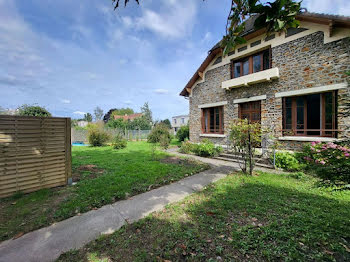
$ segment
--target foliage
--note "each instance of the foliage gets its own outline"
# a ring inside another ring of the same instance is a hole
[[[92,115],[90,113],[86,113],[84,116],[84,121],[91,122],[92,122]]]
[[[275,153],[275,163],[276,167],[284,169],[290,171],[295,171],[300,170],[301,166],[299,162],[293,153],[282,151],[280,151]]]
[[[171,137],[169,140],[169,136],[166,134],[162,134],[160,137],[159,141],[160,145],[163,149],[168,149],[171,139]]]
[[[25,104],[16,109],[18,110],[18,115],[23,116],[28,116],[45,117],[50,117],[52,116],[50,112],[47,111],[44,107],[36,106],[32,106]]]
[[[220,146],[215,146],[215,144],[208,139],[203,139],[201,143],[197,144],[193,144],[192,152],[197,155],[199,156],[206,157],[214,157],[219,155],[222,151],[222,147]]]
[[[131,108],[119,108],[121,109],[116,109],[112,112],[112,116],[116,115],[121,116],[134,114],[135,113],[133,109]]]
[[[253,170],[255,166],[254,158],[256,154],[256,148],[260,146],[262,139],[263,132],[260,123],[249,123],[247,119],[239,119],[235,121],[230,125],[230,139],[234,152],[242,157],[242,163],[240,163],[240,167],[244,173],[248,173],[248,171],[251,176],[253,174]]]
[[[7,113],[6,112],[6,110],[2,107],[0,105],[0,115]]]
[[[103,126],[96,124],[90,124],[88,127],[88,141],[90,145],[94,147],[98,146],[102,146],[106,144],[110,138],[110,136],[105,130],[104,132]]]
[[[98,106],[94,109],[94,113],[95,121],[97,121],[102,120],[103,114],[103,110],[99,107]]]
[[[305,180],[295,179],[292,175],[261,173],[257,176],[244,176],[236,173],[206,187],[202,190],[189,196],[180,202],[167,205],[165,209],[153,213],[137,222],[128,224],[114,233],[100,238],[79,249],[62,255],[57,261],[64,262],[108,259],[112,257],[114,261],[260,261],[349,261],[349,244],[350,224],[348,220],[350,216],[350,192],[332,192],[324,188],[315,187],[313,178],[304,175]],[[130,248],[130,243],[137,248]]]
[[[207,169],[208,165],[198,162],[182,160],[177,163],[169,163],[163,160],[170,156],[162,150],[155,151],[158,161],[154,161],[151,155],[151,145],[145,142],[129,142],[127,148],[120,150],[115,150],[111,147],[72,147],[72,158],[73,180],[78,183],[74,186],[45,189],[30,194],[17,195],[17,199],[11,198],[0,199],[0,242],[13,237],[21,232],[26,233],[52,224],[59,221],[115,202],[150,190],[179,180],[187,176]]]
[[[295,18],[301,11],[301,2],[296,2],[292,0],[276,0],[273,2],[262,3],[257,0],[236,0],[232,2],[231,9],[228,18],[226,29],[226,34],[223,39],[222,44],[224,50],[223,52],[225,56],[227,54],[238,45],[246,42],[246,40],[241,36],[245,29],[245,22],[247,17],[254,15],[258,16],[254,24],[255,29],[266,28],[268,34],[275,32],[285,31],[290,27],[299,27],[299,22]]]
[[[114,139],[113,137],[112,145],[114,149],[122,149],[127,147],[127,141],[128,140],[124,139],[123,135],[119,133],[120,134],[115,135]]]
[[[106,126],[111,128],[123,130],[127,129],[127,126],[128,122],[121,118],[117,118],[119,119],[111,119],[107,122]]]
[[[103,120],[106,124],[110,119],[112,115],[112,113],[116,110],[118,109],[115,108],[110,109],[105,115],[104,114]]]
[[[139,117],[134,119],[135,120],[127,121],[121,118],[115,119],[110,119],[107,123],[106,125],[111,128],[119,129],[123,130],[127,129],[128,130],[149,130],[151,129],[151,125],[150,124],[144,116]]]
[[[166,119],[159,122],[167,126],[169,130],[170,129],[172,128],[171,123],[169,119]]]
[[[169,131],[169,129],[163,124],[157,124],[152,130],[148,137],[148,142],[151,143],[159,143],[161,139],[162,135],[164,140],[167,139],[168,141],[168,143],[170,143],[171,137]]]
[[[325,143],[317,142],[313,142],[303,150],[306,152],[306,156],[304,158],[311,166],[316,175],[322,179],[322,180],[331,182],[336,184],[346,182],[344,183],[350,184],[350,147],[336,144],[331,142]]]
[[[151,108],[150,110],[148,102],[145,102],[143,106],[141,107],[141,111],[143,115],[148,122],[148,123],[152,123],[153,121]]]
[[[185,125],[185,126],[180,127],[176,134],[176,138],[181,142],[186,140],[184,139],[189,139],[189,125]]]
[[[194,147],[197,146],[189,141],[183,141],[181,144],[180,150],[179,150],[181,153],[188,154],[192,153],[194,151]]]

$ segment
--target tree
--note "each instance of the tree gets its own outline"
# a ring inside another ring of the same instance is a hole
[[[84,121],[91,122],[92,122],[92,115],[90,113],[86,113],[84,116]]]
[[[169,119],[166,119],[159,122],[162,123],[170,129],[172,128],[171,123]]]
[[[141,116],[141,117],[136,118],[132,121],[129,121],[128,126],[130,130],[150,130],[152,126],[151,125],[151,124],[145,116]]]
[[[103,110],[99,107],[97,106],[94,110],[95,121],[98,121],[102,119],[103,115]]]
[[[185,126],[180,127],[180,129],[178,130],[176,134],[176,138],[181,142],[187,139],[189,139],[189,125],[185,125]]]
[[[123,116],[126,115],[130,115],[135,113],[133,109],[129,108],[121,108],[119,109],[115,109],[112,113],[113,117],[115,115]]]
[[[289,27],[298,27],[300,22],[296,20],[296,16],[302,11],[301,6],[301,2],[296,2],[292,0],[276,0],[272,2],[261,3],[260,0],[231,0],[231,6],[227,20],[226,27],[226,34],[221,42],[224,55],[226,55],[238,45],[246,42],[246,40],[241,36],[245,29],[245,22],[251,15],[259,15],[254,24],[254,26],[257,30],[265,26],[267,30],[267,34],[274,32],[278,32],[286,30]],[[115,10],[119,7],[120,0],[112,0]],[[130,0],[124,0],[124,5],[125,7]],[[140,0],[135,0],[138,5]]]
[[[36,106],[32,106],[25,104],[17,108],[18,114],[18,115],[23,116],[29,116],[46,117],[50,117],[52,116],[50,112],[47,111],[44,107]]]
[[[2,107],[0,105],[0,115],[7,113],[6,112],[6,110]]]
[[[145,102],[143,106],[141,107],[141,111],[146,120],[150,123],[154,122],[153,121],[152,116],[152,111],[150,110],[148,102]]]

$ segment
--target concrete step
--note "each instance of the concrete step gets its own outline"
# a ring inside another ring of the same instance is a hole
[[[215,159],[226,161],[229,161],[239,163],[243,163],[242,159],[234,158],[230,158],[222,156],[217,156],[219,157],[215,157]],[[273,165],[263,163],[255,162],[255,165],[259,167],[269,168],[270,169],[274,169]]]

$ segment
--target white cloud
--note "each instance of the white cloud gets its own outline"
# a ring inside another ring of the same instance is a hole
[[[169,90],[165,89],[156,89],[153,91],[157,94],[168,94],[169,92]]]
[[[333,1],[327,0],[307,0],[303,1],[302,6],[306,7],[309,12],[323,13],[330,14],[335,14],[349,16],[350,14],[350,2],[347,0],[331,0]]]
[[[129,105],[133,104],[132,101],[128,100],[127,100],[123,102],[125,103],[123,104]]]
[[[197,12],[197,7],[195,1],[177,1],[177,5],[172,1],[168,1],[162,3],[165,3],[165,7],[161,12],[156,12],[152,10],[145,8],[143,9],[142,16],[136,19],[136,27],[143,29],[147,29],[163,37],[180,38],[191,32],[192,28],[194,24],[194,20]]]
[[[131,17],[127,16],[125,16],[121,18],[123,23],[126,27],[131,27],[133,22]]]
[[[82,116],[86,114],[85,112],[80,111],[76,111],[74,112],[72,113],[74,114],[79,115],[83,115]]]
[[[72,102],[70,100],[66,99],[61,99],[61,102],[65,104],[69,104]]]

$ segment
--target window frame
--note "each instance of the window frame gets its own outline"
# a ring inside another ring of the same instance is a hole
[[[230,72],[231,70],[231,79],[238,78],[244,76],[243,73],[243,66],[244,62],[248,59],[249,65],[249,71],[247,75],[252,74],[257,72],[254,72],[253,57],[258,56],[260,56],[260,71],[257,71],[259,72],[273,68],[272,67],[272,55],[271,48],[268,48],[253,54],[236,59],[231,60],[231,64],[230,62],[231,67]],[[269,67],[264,69],[264,52],[268,52],[269,62]],[[236,63],[240,63],[240,76],[235,76],[235,71],[234,73]]]
[[[217,106],[215,107],[202,108],[201,110],[201,128],[202,134],[224,134],[224,106]],[[213,110],[214,112],[214,131],[210,130],[211,124],[211,119],[210,110]],[[218,108],[219,112],[219,125],[218,129],[216,126],[217,126],[215,119],[215,109]],[[207,122],[207,124],[209,131],[206,131],[206,127],[205,123]],[[207,114],[205,113],[208,112]]]
[[[319,93],[320,97],[320,129],[308,129],[308,120],[307,118],[308,114],[307,101],[306,97],[309,95],[304,95],[287,97],[283,97],[282,102],[282,136],[295,136],[318,137],[326,137],[337,138],[339,130],[338,129],[338,121],[337,106],[338,102],[337,95],[337,90],[327,92]],[[298,108],[296,99],[302,97],[303,97],[304,101],[304,117],[303,129],[297,129],[297,108]],[[332,94],[332,118],[331,129],[326,129],[326,94],[330,93]],[[291,128],[289,129],[286,128],[287,123],[286,112],[286,99],[291,97]],[[307,132],[319,132],[319,135],[309,134]]]
[[[261,101],[259,100],[255,101],[253,101],[239,104],[239,118],[243,120],[242,115],[247,114],[249,114],[250,117],[249,118],[245,118],[247,119],[249,123],[261,123]],[[259,120],[252,120],[252,114],[254,114],[257,113],[259,114]],[[249,109],[244,109],[243,107],[244,105],[248,105],[249,107]],[[254,105],[259,105],[255,108],[254,109]]]

